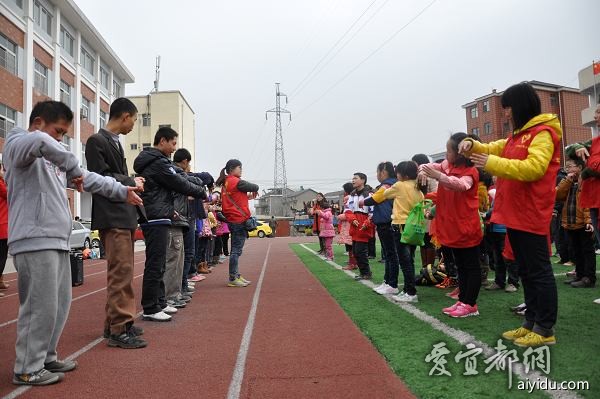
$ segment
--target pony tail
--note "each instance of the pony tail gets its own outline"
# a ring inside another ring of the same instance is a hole
[[[215,181],[215,185],[219,186],[223,186],[225,182],[226,176],[226,168],[223,168],[220,172],[220,174],[216,182]]]

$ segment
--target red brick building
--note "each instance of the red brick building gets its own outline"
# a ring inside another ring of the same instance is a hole
[[[88,137],[105,124],[108,119],[109,105],[113,99],[122,96],[124,84],[133,82],[133,76],[87,18],[72,0],[0,0],[0,155],[3,148],[5,136],[15,126],[27,127],[30,112],[37,102],[49,99],[62,101],[74,111],[73,125],[62,141],[85,165],[85,145]],[[91,196],[68,190],[69,200],[73,214],[89,220],[91,214]]]
[[[589,107],[589,100],[588,96],[580,93],[578,89],[536,81],[530,81],[540,98],[543,113],[552,113],[558,115],[563,129],[562,143],[563,149],[567,144],[588,140],[592,137],[591,129],[582,125],[581,115],[583,110]],[[504,115],[500,100],[503,92],[494,91],[462,106],[466,113],[467,133],[478,134],[482,141],[489,142],[507,137],[512,128]]]

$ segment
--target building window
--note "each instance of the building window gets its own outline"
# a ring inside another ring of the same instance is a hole
[[[142,146],[143,149],[150,148],[151,146],[151,144],[149,143],[143,143]]]
[[[7,133],[13,128],[14,128],[17,114],[17,111],[7,106],[0,104],[0,138],[6,138]]]
[[[91,54],[82,47],[81,50],[81,64],[84,69],[93,76],[95,76],[94,71],[94,67],[95,61]]]
[[[510,127],[508,122],[504,122],[503,125],[503,133],[508,133],[510,131]]]
[[[131,144],[130,147],[131,150],[136,150],[138,149],[138,145],[136,144]]]
[[[17,45],[4,36],[5,35],[0,34],[0,65],[11,73],[16,74],[17,72],[17,60],[16,56],[17,52]]]
[[[113,81],[113,95],[116,99],[117,98],[121,97],[121,88],[119,84],[115,81]]]
[[[66,134],[64,134],[62,138],[62,144],[68,151],[69,149],[70,151],[73,140],[73,139]]]
[[[159,128],[171,128],[171,124],[159,124]]]
[[[81,104],[80,115],[81,119],[85,119],[89,118],[90,105],[90,101],[86,99],[86,98],[82,96],[81,99]]]
[[[106,126],[107,116],[106,112],[100,110],[100,128],[104,128]]]
[[[489,100],[487,100],[483,102],[483,112],[489,112],[490,110]]]
[[[67,85],[69,84],[62,80],[60,82],[60,98],[61,102],[62,102],[70,107],[72,106],[71,101],[71,86]]]
[[[34,19],[34,23],[40,27],[44,32],[51,36],[52,30],[52,16],[50,12],[37,1],[35,1],[33,9]]]
[[[476,106],[470,109],[471,114],[471,118],[477,118],[478,116],[478,111]]]
[[[550,96],[550,105],[552,106],[554,106],[558,105],[558,101],[557,94],[555,93],[551,93]]]
[[[151,124],[151,115],[149,114],[142,114],[142,125],[145,126],[150,126]]]
[[[80,155],[81,162],[81,166],[86,169],[87,169],[87,160],[85,156],[86,146],[85,144],[81,144],[81,157]]]
[[[62,26],[61,25],[60,38],[60,45],[67,53],[73,57],[74,55],[74,42],[75,40],[73,36]]]
[[[492,126],[490,122],[486,122],[485,124],[484,122],[484,132],[487,136],[488,135],[492,133]]]
[[[477,135],[478,137],[479,133],[479,128],[472,128],[471,134],[473,135]]]
[[[109,86],[109,74],[101,65],[100,68],[100,82],[102,86],[108,90]]]
[[[41,93],[48,96],[48,69],[36,59],[35,61],[34,74],[34,88]]]

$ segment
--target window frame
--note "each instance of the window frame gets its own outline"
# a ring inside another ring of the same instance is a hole
[[[471,129],[471,134],[476,135],[480,136],[479,135],[479,128],[477,127]]]
[[[101,65],[100,66],[100,70],[99,75],[100,73],[99,79],[102,87],[103,87],[107,90],[109,89],[108,84],[109,78],[110,80],[110,75],[108,71]]]
[[[100,128],[104,128],[106,126],[107,118],[107,113],[100,109],[99,118],[99,122]]]
[[[92,55],[88,50],[86,50],[84,46],[81,46],[81,59],[80,63],[84,70],[92,76],[95,76],[95,59]],[[90,63],[90,69],[85,65],[89,63],[88,62]]]
[[[490,104],[489,100],[484,100],[482,104],[482,108],[484,113],[490,111]]]
[[[91,105],[91,101],[86,98],[82,95],[81,98],[80,118],[84,120],[84,118],[89,121],[90,111]]]
[[[143,113],[145,114],[142,114],[142,126],[151,126],[151,114],[147,113]]]
[[[474,119],[478,117],[478,110],[477,106],[474,106],[470,108],[471,118],[472,119]]]
[[[47,96],[49,95],[48,68],[38,60],[34,58],[34,88],[41,93]],[[44,87],[40,87],[41,84]]]
[[[130,144],[130,150],[132,150],[133,151],[138,149],[138,144],[136,143],[132,144]]]
[[[113,91],[112,93],[115,98],[117,98],[121,97],[121,87],[119,83],[115,80],[113,78]]]
[[[0,66],[2,67],[11,73],[17,76],[18,66],[17,52],[18,47],[16,43],[13,42],[7,37],[0,32],[0,49],[4,50],[5,53],[3,62],[0,62]],[[9,60],[8,56],[11,56],[14,60],[14,65],[12,65],[12,70],[9,66],[8,60]],[[13,48],[11,49],[7,48],[10,44]],[[0,56],[0,60],[2,59]]]
[[[487,122],[485,123],[483,128],[484,134],[488,134],[486,135],[492,134],[492,126],[491,122]]]
[[[9,131],[16,126],[17,111],[6,105],[0,103],[0,124],[3,126],[0,126],[0,137],[5,138]]]
[[[71,108],[72,106],[71,91],[72,87],[65,81],[61,79],[60,82],[60,100]],[[64,97],[68,97],[68,102],[64,101]]]
[[[72,57],[74,57],[74,53],[75,39],[67,29],[62,25],[61,24],[60,36],[60,40],[59,38],[61,48],[62,48]],[[66,40],[64,39],[67,39],[70,44],[70,50],[66,47],[65,46]]]
[[[41,30],[49,36],[52,36],[52,26],[53,14],[42,4],[37,0],[35,0],[33,6],[33,18],[34,24],[38,26]],[[45,14],[45,18],[41,18],[44,16]]]

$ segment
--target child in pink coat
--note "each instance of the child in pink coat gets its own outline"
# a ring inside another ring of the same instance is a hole
[[[316,211],[319,217],[320,224],[320,228],[319,237],[324,239],[325,252],[325,256],[327,260],[333,260],[333,251],[332,247],[333,239],[335,236],[335,230],[333,224],[333,215],[330,206],[327,202],[323,202],[320,210]]]

